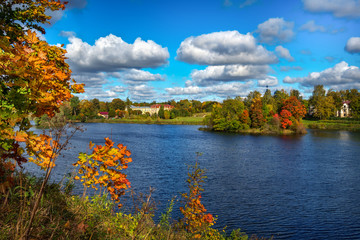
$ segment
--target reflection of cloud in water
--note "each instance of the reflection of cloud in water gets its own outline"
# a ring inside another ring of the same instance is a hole
[[[350,132],[346,131],[339,131],[338,134],[339,140],[347,141],[351,140],[351,137]]]

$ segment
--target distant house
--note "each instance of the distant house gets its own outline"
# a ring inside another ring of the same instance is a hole
[[[151,115],[158,114],[159,111],[161,106],[163,106],[165,111],[166,110],[169,111],[174,108],[174,106],[166,104],[164,105],[158,104],[154,104],[156,105],[146,106],[131,106],[129,107],[133,110],[138,110],[142,112],[142,114],[150,113],[149,114]]]
[[[341,108],[339,109],[341,110],[337,110],[336,115],[337,117],[341,117],[341,118],[345,117],[349,117],[351,113],[350,106],[349,108],[350,101],[346,100],[347,101],[343,101],[343,104]]]
[[[109,117],[108,112],[100,112],[99,111],[98,116],[100,116],[104,118],[108,119],[108,115]]]

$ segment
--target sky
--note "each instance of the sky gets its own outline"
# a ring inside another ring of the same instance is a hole
[[[273,92],[279,89],[298,89],[306,98],[311,95],[314,85],[323,85],[327,89],[360,89],[360,0],[293,0],[289,1],[269,0],[115,0],[97,1],[93,0],[70,0],[65,11],[53,13],[52,25],[46,25],[46,33],[43,37],[51,44],[63,45],[67,52],[67,60],[73,72],[73,78],[79,83],[85,83],[85,93],[78,96],[82,99],[90,99],[97,98],[103,101],[110,101],[115,98],[125,99],[129,97],[132,101],[143,102],[193,99],[202,101],[211,100],[219,101],[238,96],[244,97],[251,91],[258,91],[264,93],[267,88]]]

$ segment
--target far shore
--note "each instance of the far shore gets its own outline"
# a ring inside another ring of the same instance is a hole
[[[147,124],[170,125],[195,125],[204,126],[203,121],[203,117],[194,116],[196,117],[178,117],[174,119],[130,119],[122,118],[124,119],[91,119],[86,122],[88,123],[105,123],[140,124]],[[326,120],[307,120],[303,119],[303,123],[306,129],[332,130],[341,130],[356,131],[360,131],[360,121],[351,119]],[[202,130],[206,130],[203,127]],[[254,130],[250,131],[254,133]],[[80,122],[78,121],[72,121],[75,122]]]

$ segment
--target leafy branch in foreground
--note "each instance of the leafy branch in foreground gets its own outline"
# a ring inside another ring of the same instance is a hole
[[[108,191],[115,202],[120,202],[119,196],[124,195],[126,189],[130,188],[130,183],[127,178],[127,175],[121,172],[121,170],[128,168],[128,163],[132,161],[132,159],[128,157],[132,154],[127,148],[127,147],[120,144],[113,148],[114,142],[108,138],[105,138],[105,146],[97,145],[94,148],[94,144],[90,141],[89,148],[93,150],[91,154],[81,153],[79,155],[79,160],[73,164],[75,167],[79,167],[77,176],[75,176],[75,180],[80,180],[85,187],[84,194],[87,187],[91,187],[98,190],[98,186],[105,187]],[[123,206],[120,203],[119,207]]]

